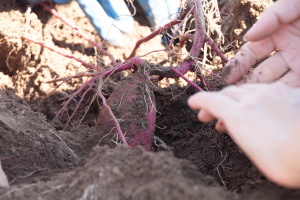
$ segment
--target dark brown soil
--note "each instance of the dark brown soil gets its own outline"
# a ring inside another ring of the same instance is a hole
[[[72,31],[49,14],[34,6],[32,15],[26,14],[29,5],[24,1],[1,0],[0,5],[0,123],[0,160],[11,184],[9,189],[0,188],[0,199],[138,199],[209,199],[213,200],[232,199],[240,200],[269,199],[300,199],[300,191],[282,188],[268,181],[247,158],[227,134],[220,134],[214,130],[214,123],[200,123],[197,119],[197,112],[190,109],[186,103],[188,97],[196,92],[192,87],[183,87],[173,84],[166,88],[152,87],[156,103],[156,119],[155,138],[149,153],[140,147],[134,150],[122,145],[110,149],[106,144],[112,141],[103,139],[103,133],[95,127],[102,101],[97,98],[91,103],[96,92],[94,87],[86,96],[79,111],[66,130],[61,130],[80,99],[80,95],[76,96],[57,121],[52,121],[69,96],[83,84],[84,78],[76,79],[64,84],[54,93],[40,102],[58,83],[44,83],[46,81],[83,72],[86,68],[71,60],[44,49],[39,46],[21,40],[20,36],[26,31],[29,36],[56,48],[60,51],[80,58],[88,62],[108,67],[109,60],[105,57],[95,60],[94,49]],[[107,50],[120,60],[128,56],[136,40],[150,33],[149,28],[145,27],[146,21],[141,10],[136,15],[136,33],[124,36],[129,46],[119,49],[107,45]],[[72,2],[69,6],[55,6],[58,12],[70,19],[85,31],[95,36],[95,40],[101,42],[95,31],[76,3]],[[104,95],[108,98],[125,74],[118,73],[109,78],[104,86]],[[147,59],[152,63],[170,65],[174,61],[164,52],[151,54]],[[152,50],[162,49],[159,36],[139,49],[138,54],[142,55]],[[208,75],[207,79],[219,90],[225,85],[218,79]],[[87,106],[89,110],[85,113]],[[200,83],[201,87],[206,88]]]
[[[255,23],[257,19],[264,10],[273,3],[273,0],[257,0],[253,1],[249,0],[229,0],[228,4],[224,5],[223,10],[225,11],[223,14],[223,24],[222,28],[223,32],[228,39],[232,42],[234,47],[239,48],[246,41],[243,41],[243,37],[249,28]]]

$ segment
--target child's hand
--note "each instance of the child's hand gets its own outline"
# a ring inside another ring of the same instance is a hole
[[[189,106],[200,111],[198,117],[202,122],[208,122],[217,118],[219,121],[215,128],[220,131],[228,131],[234,140],[263,173],[270,179],[279,184],[289,187],[300,187],[300,113],[300,89],[291,88],[281,83],[274,84],[247,84],[239,86],[230,86],[218,92],[200,92],[191,97],[188,101]]]
[[[273,51],[277,50],[277,52],[263,62],[256,68],[244,77],[241,83],[267,83],[272,82],[283,76],[283,77],[280,81],[295,87],[300,86],[300,6],[300,0],[280,0],[265,10],[261,17],[253,27],[246,33],[245,38],[248,42],[239,51],[227,64],[224,68],[222,77],[226,83],[231,84],[242,78],[245,73],[255,64],[269,55]]]

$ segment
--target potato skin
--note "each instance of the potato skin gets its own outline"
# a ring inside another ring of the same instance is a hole
[[[149,151],[151,147],[155,126],[156,111],[155,108],[155,98],[153,92],[152,92],[149,78],[146,74],[139,72],[123,79],[116,87],[113,92],[107,100],[107,104],[111,107],[112,111],[116,117],[119,121],[122,130],[129,145],[134,148],[139,145],[143,146],[145,150]],[[97,122],[96,127],[101,131],[101,135],[105,135],[109,134],[109,139],[116,135],[117,132],[113,121],[106,108],[103,107],[100,112]]]

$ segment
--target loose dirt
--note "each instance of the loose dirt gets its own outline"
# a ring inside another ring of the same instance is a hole
[[[188,97],[196,92],[194,88],[166,82],[167,88],[153,87],[156,104],[156,124],[154,136],[159,138],[154,141],[149,152],[140,147],[134,150],[121,145],[111,148],[112,141],[104,138],[103,133],[95,128],[102,102],[95,96],[95,89],[91,90],[83,101],[80,109],[68,128],[63,130],[65,123],[80,99],[80,95],[76,96],[57,121],[52,122],[55,116],[71,94],[75,92],[84,82],[85,78],[74,79],[64,84],[50,96],[46,97],[59,83],[45,83],[51,80],[83,72],[88,69],[73,60],[66,58],[32,43],[19,39],[24,33],[62,52],[80,58],[85,61],[105,67],[110,67],[108,58],[95,55],[95,49],[58,20],[39,7],[33,7],[31,15],[27,2],[22,1],[1,0],[0,6],[0,157],[3,168],[9,179],[10,189],[0,189],[0,199],[144,199],[221,199],[250,199],[300,199],[300,191],[282,188],[268,181],[247,158],[240,149],[227,134],[220,134],[214,130],[214,122],[206,124],[197,121],[197,112],[189,108],[186,103]],[[136,41],[150,33],[143,13],[136,4],[138,11],[136,17],[136,32],[130,35],[124,35],[127,46],[119,49],[104,44],[105,48],[117,58],[123,60],[129,55]],[[88,20],[74,1],[69,5],[54,5],[58,12],[63,15],[93,37],[95,41],[102,42]],[[152,63],[169,66],[176,65],[176,61],[163,51],[151,54],[145,58]],[[103,91],[106,98],[110,96],[116,87],[129,72],[113,74],[107,81]],[[164,48],[160,42],[160,37],[156,37],[138,50],[137,54],[142,55],[150,51]],[[263,8],[245,1],[231,1],[246,13],[259,13]],[[207,76],[212,86],[219,90],[225,86],[218,78]],[[235,26],[226,30],[234,36]],[[203,88],[207,87],[201,83],[197,82]],[[253,23],[252,18],[245,22]]]

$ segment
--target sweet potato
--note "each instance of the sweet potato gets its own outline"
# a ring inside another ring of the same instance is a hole
[[[151,89],[150,81],[148,76],[145,72],[146,61],[137,65],[141,70],[132,75],[127,77],[120,81],[110,96],[107,100],[107,105],[110,106],[113,113],[118,120],[127,141],[128,145],[134,148],[138,145],[142,145],[144,149],[149,151],[151,147],[153,135],[155,127],[155,121],[156,115],[154,94]],[[98,118],[96,126],[100,131],[102,136],[109,134],[108,139],[117,134],[116,125],[109,114],[107,109],[103,107]]]

